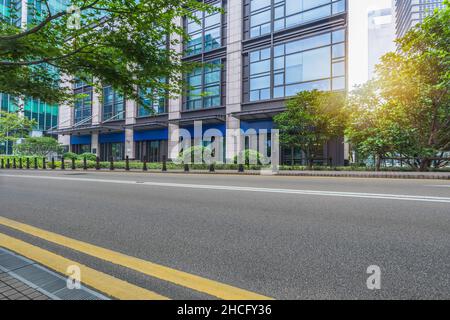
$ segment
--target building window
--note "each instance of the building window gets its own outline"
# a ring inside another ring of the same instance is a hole
[[[103,121],[107,121],[122,120],[125,118],[125,101],[122,95],[118,93],[110,86],[103,88]]]
[[[271,32],[271,0],[250,0],[250,36],[253,37],[259,36],[267,34]]]
[[[0,17],[9,17],[10,15],[11,8],[11,4],[10,0],[0,0]]]
[[[317,0],[313,1],[309,0],[250,0],[250,37],[256,37],[271,33],[272,30],[277,31],[292,27],[312,21],[325,18],[340,13],[345,12],[346,7],[345,0]]]
[[[92,87],[87,85],[82,82],[76,82],[74,93],[83,95],[75,100],[74,113],[74,125],[88,123],[92,118]]]
[[[271,48],[265,48],[265,49],[254,51],[250,53],[250,101],[270,99],[270,87],[271,55]]]
[[[210,14],[203,12],[196,11],[194,14],[200,20],[200,24],[193,19],[188,18],[186,22],[186,28],[190,39],[187,44],[186,51],[186,55],[193,55],[212,50],[221,47],[221,42],[222,16],[220,12]],[[218,8],[222,8],[222,3],[220,2],[211,5]]]
[[[103,161],[110,161],[111,157],[114,161],[119,161],[124,159],[125,157],[125,144],[122,142],[112,142],[110,143],[101,143],[100,146],[100,160]]]
[[[164,95],[161,95],[156,92],[152,92],[151,88],[146,90],[139,90],[139,94],[143,100],[142,104],[138,106],[137,115],[139,117],[144,117],[167,112],[166,111],[166,99]]]
[[[317,89],[325,91],[332,90],[342,90],[346,89],[345,40],[345,29],[335,31],[312,37],[289,42],[258,50],[249,53],[250,80],[249,85],[249,101],[255,101],[293,96],[299,92]],[[273,84],[271,89],[271,79]]]
[[[184,110],[194,110],[213,107],[217,107],[221,105],[221,68],[222,64],[220,59],[216,59],[216,60],[205,62],[204,67],[195,68],[191,73],[187,75],[187,83],[189,87],[185,104]]]

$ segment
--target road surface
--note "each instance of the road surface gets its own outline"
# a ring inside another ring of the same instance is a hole
[[[0,170],[0,234],[23,241],[62,257],[78,262],[95,270],[170,299],[201,299],[228,298],[239,292],[280,299],[450,299],[450,185],[448,181],[426,180],[296,177],[100,172],[57,172]],[[380,266],[380,290],[368,290],[366,283],[368,266]],[[91,251],[48,235],[54,234],[95,246]],[[131,265],[135,258],[148,262],[147,269]],[[230,293],[219,297],[214,290],[230,287]],[[191,277],[180,283],[178,270]],[[109,249],[110,256],[101,256],[103,249]],[[119,262],[123,253],[130,259]],[[223,286],[214,288],[215,283]]]

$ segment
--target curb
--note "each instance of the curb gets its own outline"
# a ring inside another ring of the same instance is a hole
[[[105,173],[112,173],[116,172],[123,173],[139,173],[143,174],[147,173],[170,174],[192,174],[225,175],[253,175],[276,176],[288,176],[311,177],[334,177],[357,178],[374,178],[397,179],[414,179],[437,180],[450,180],[450,173],[436,173],[430,172],[426,173],[408,172],[404,172],[400,173],[396,172],[363,172],[341,171],[336,172],[318,171],[293,171],[283,170],[276,173],[265,173],[258,170],[247,170],[243,172],[238,172],[234,170],[216,170],[215,172],[211,172],[208,170],[191,170],[187,172],[183,170],[168,170],[164,172],[160,170],[150,169],[147,171],[132,169],[128,171],[123,169],[116,169],[112,171],[107,169],[95,170],[94,169],[88,170],[78,169],[74,170],[68,169],[64,171],[60,170],[26,169],[2,169],[1,171],[7,172],[9,171],[32,172],[64,172],[69,174],[71,173],[94,173],[98,172]]]

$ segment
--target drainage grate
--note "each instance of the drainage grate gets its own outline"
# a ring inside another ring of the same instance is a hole
[[[35,262],[4,249],[0,247],[0,273],[4,272],[48,296],[53,299],[62,300],[109,300],[109,298],[82,285],[80,289],[68,289],[66,285],[66,278],[35,263]]]

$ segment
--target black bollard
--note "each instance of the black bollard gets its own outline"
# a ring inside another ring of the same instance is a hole
[[[51,159],[51,169],[54,170],[56,166],[55,165],[55,160],[53,156]]]
[[[83,159],[83,170],[87,170],[87,162],[86,155]]]
[[[74,170],[76,169],[75,158],[72,158],[71,160],[72,164],[71,165],[71,169]]]
[[[96,165],[95,169],[98,170],[100,170],[100,159],[97,155],[96,160]]]
[[[145,157],[144,156],[143,163],[143,171],[147,171],[148,170],[147,166],[147,162]]]
[[[19,169],[23,169],[22,157],[20,157],[19,160]]]
[[[211,163],[209,167],[209,172],[215,172],[215,167],[214,163]]]
[[[184,164],[184,172],[189,172],[189,165],[188,164]]]
[[[8,157],[6,163],[6,168],[9,169],[10,169],[10,160]]]
[[[35,156],[34,161],[34,169],[37,170],[38,168],[38,160]]]
[[[163,155],[163,160],[162,171],[165,172],[167,171],[166,157],[167,156]]]
[[[26,159],[26,169],[30,169],[30,160],[28,156]]]
[[[110,170],[114,170],[114,161],[112,155],[110,158]]]
[[[46,169],[46,159],[44,156],[43,159],[42,169]]]
[[[13,161],[13,169],[14,169],[18,168],[16,166],[16,159],[14,156]]]
[[[243,164],[239,164],[238,167],[238,171],[239,173],[243,173],[244,171],[244,165]]]
[[[65,160],[63,155],[61,158],[61,170],[65,170]]]
[[[125,159],[125,170],[128,171],[130,170],[129,163],[129,156],[127,155]]]
[[[0,160],[0,168],[3,169],[4,169],[4,160],[2,157]]]

